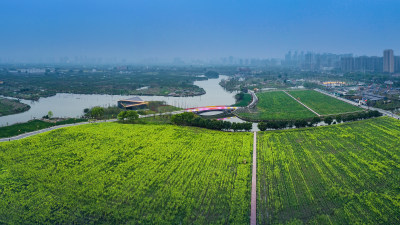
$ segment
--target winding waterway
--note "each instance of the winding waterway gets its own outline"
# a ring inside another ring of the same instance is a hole
[[[83,110],[86,108],[90,108],[96,106],[102,106],[104,107],[116,105],[118,100],[130,98],[134,96],[108,95],[97,95],[75,94],[59,93],[54,96],[45,98],[41,98],[37,101],[21,100],[21,102],[30,105],[31,109],[22,113],[0,117],[0,126],[5,126],[28,121],[36,118],[40,118],[48,113],[48,111],[52,111],[55,118],[56,117],[79,117],[83,115]],[[228,78],[222,75],[217,79],[211,79],[194,82],[194,84],[202,88],[207,92],[203,96],[185,97],[176,97],[154,96],[141,96],[139,97],[146,101],[164,101],[168,104],[183,108],[217,105],[230,105],[235,103],[234,97],[235,93],[231,93],[223,89],[219,84],[220,80]]]

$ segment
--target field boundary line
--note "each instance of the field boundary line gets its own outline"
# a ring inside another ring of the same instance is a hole
[[[286,91],[282,91],[285,93],[296,101],[302,105],[315,114],[319,117],[322,116],[316,112],[306,105],[297,99],[295,98]]]
[[[257,204],[256,199],[257,201],[257,193],[256,189],[257,185],[257,179],[256,175],[257,171],[257,145],[256,147],[257,139],[257,133],[258,132],[254,131],[253,150],[253,155],[252,174],[252,178],[251,197],[251,210],[250,221],[250,225],[256,225],[256,220],[257,216],[256,212]]]

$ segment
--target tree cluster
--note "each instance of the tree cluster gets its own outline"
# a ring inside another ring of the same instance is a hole
[[[133,123],[137,121],[139,117],[139,114],[135,111],[131,111],[132,110],[128,111],[123,111],[119,113],[117,117],[118,121],[122,122]]]
[[[244,92],[241,92],[235,95],[236,102],[237,102],[241,101],[244,97]]]
[[[84,117],[88,118],[101,119],[107,119],[116,118],[116,117],[123,109],[120,108],[116,106],[103,107],[97,106],[89,109],[85,107],[84,112],[85,113]]]
[[[246,122],[242,123],[238,123],[226,121],[214,120],[206,119],[202,118],[191,112],[185,112],[183,113],[174,115],[171,117],[171,121],[173,124],[187,126],[192,126],[199,127],[216,130],[231,130],[238,131],[242,130],[249,131],[252,129],[252,123]]]
[[[98,119],[102,118],[102,117],[104,114],[104,108],[100,107],[93,107],[90,111],[90,117],[93,118]]]
[[[219,73],[215,71],[208,71],[204,74],[207,78],[211,78],[209,79],[214,78],[218,78],[219,77]]]
[[[354,121],[364,119],[372,118],[382,116],[382,115],[379,111],[375,110],[369,110],[371,111],[357,113],[353,114],[345,115],[346,116],[337,115],[335,118],[337,122],[339,122],[344,121],[342,122]]]
[[[283,129],[289,127],[295,126],[297,128],[306,127],[310,127],[314,126],[320,122],[322,121],[320,117],[315,117],[310,121],[304,120],[304,119],[292,121],[274,121],[262,122],[258,123],[258,128],[262,131],[264,131],[268,129]],[[344,115],[338,115],[334,117],[330,116],[324,118],[323,120],[325,124],[331,125],[332,123],[336,123],[352,121],[371,118],[376,117],[378,117],[382,115],[379,111],[367,111],[369,112],[352,113],[354,114]],[[333,121],[336,120],[336,122]]]

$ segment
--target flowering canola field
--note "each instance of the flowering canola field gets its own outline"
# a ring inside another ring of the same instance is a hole
[[[259,132],[258,137],[258,145],[257,191],[258,195],[257,212],[258,224],[299,223],[328,224],[400,224],[400,122],[391,118],[384,117],[332,126],[272,132]]]
[[[242,133],[220,132],[198,128],[180,127],[169,125],[133,125],[110,123],[102,123],[60,129],[14,142],[0,143],[0,223],[21,224],[88,224],[93,223],[126,224],[244,224],[249,222],[250,201],[252,133]]]

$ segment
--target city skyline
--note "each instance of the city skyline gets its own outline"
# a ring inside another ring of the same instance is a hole
[[[302,68],[308,70],[318,70],[324,68],[341,68],[342,71],[364,71],[387,72],[391,73],[396,72],[400,72],[400,56],[397,56],[392,49],[384,49],[382,55],[374,55],[370,56],[364,55],[356,55],[352,53],[343,54],[339,54],[327,52],[322,53],[309,51],[288,51],[283,58],[258,58],[252,57],[246,58],[229,56],[205,60],[199,59],[184,59],[177,57],[170,60],[163,61],[156,58],[150,59],[145,59],[138,61],[130,61],[123,58],[117,58],[117,57],[105,59],[101,57],[91,57],[82,56],[68,57],[66,56],[58,58],[54,57],[43,59],[36,59],[36,61],[30,62],[22,60],[20,61],[10,58],[0,58],[0,64],[61,64],[90,64],[94,65],[97,64],[101,65],[114,64],[119,64],[126,65],[131,64],[168,65],[210,65],[265,66],[281,66]],[[388,62],[384,60],[385,56],[385,52],[390,52],[391,56],[390,61],[391,70],[383,69]]]

